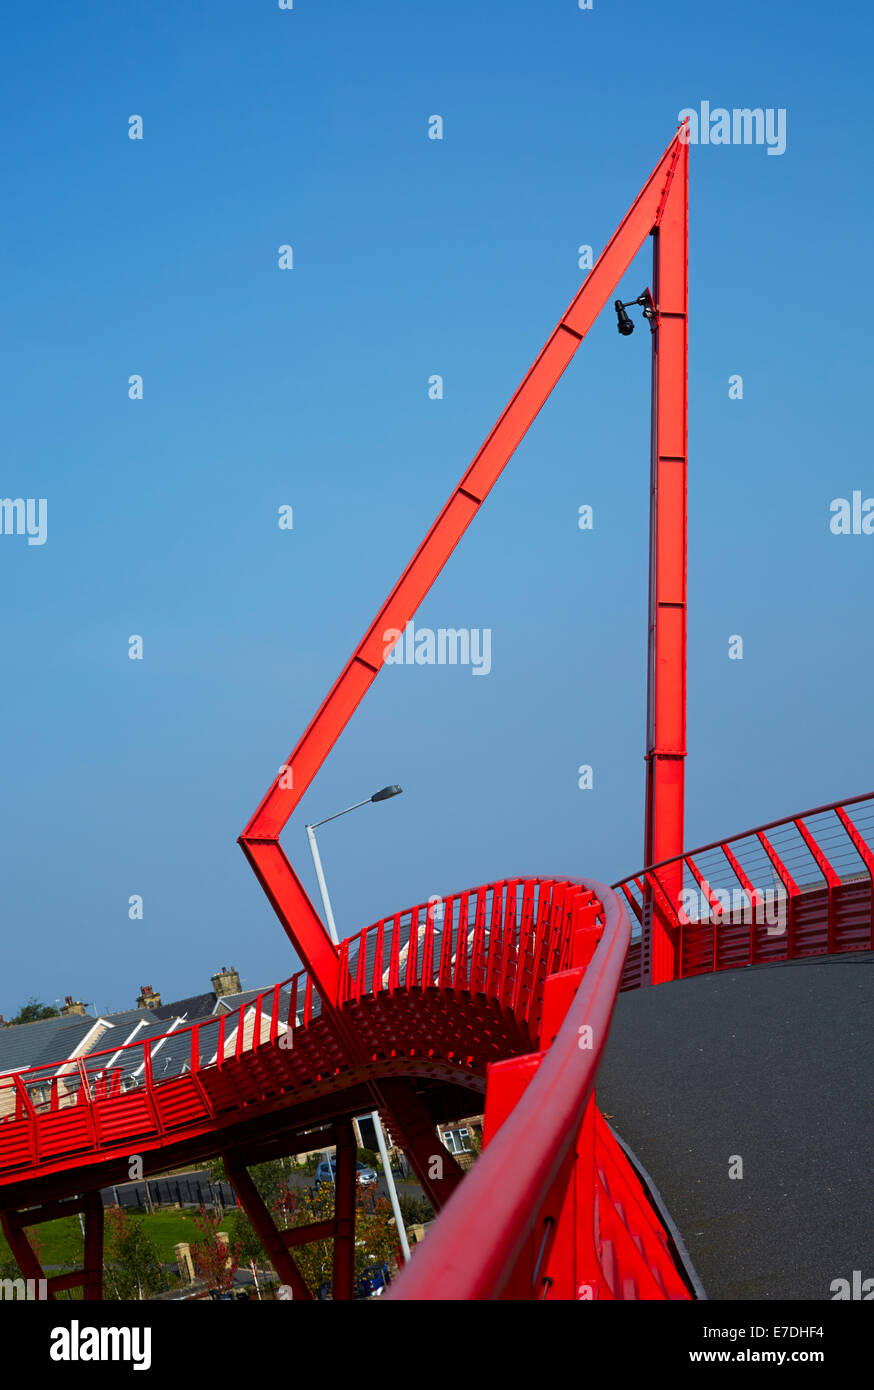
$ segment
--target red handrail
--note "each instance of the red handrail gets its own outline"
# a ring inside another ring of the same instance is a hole
[[[681,854],[646,866],[635,875],[629,875],[611,884],[611,888],[617,890],[645,873],[651,873],[678,862],[682,857],[697,856],[710,850],[719,849],[743,839],[747,839],[769,830],[789,825],[798,820],[805,820],[811,817],[833,811],[839,813],[840,809],[867,801],[874,801],[874,792],[860,794],[851,798],[841,799],[803,811],[796,816],[783,817],[721,839],[685,851]]]
[[[390,1291],[389,1298],[409,1300],[447,1299],[466,1300],[497,1299],[507,1282],[544,1201],[578,1133],[593,1090],[620,983],[631,932],[629,916],[615,893],[597,882],[586,880],[581,884],[598,896],[605,915],[602,936],[560,1029],[532,1081],[429,1231],[427,1241]],[[593,1048],[580,1051],[581,1028],[592,1028]]]
[[[629,954],[623,986],[624,990],[654,981],[803,957],[874,949],[874,817],[874,793],[865,793],[749,829],[653,864],[611,886],[623,894],[642,927]],[[672,941],[672,952],[661,957],[662,975],[656,977],[651,948],[654,917]],[[767,910],[766,896],[781,899],[780,920],[775,925]],[[853,806],[867,813],[859,826],[847,812]],[[687,913],[690,887],[695,901],[697,884],[698,911]],[[702,870],[700,861],[709,855],[709,861]]]

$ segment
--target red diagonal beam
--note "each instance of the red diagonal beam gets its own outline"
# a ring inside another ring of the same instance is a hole
[[[389,651],[419,606],[564,371],[584,337],[648,235],[657,229],[665,216],[676,221],[678,202],[674,189],[677,170],[682,168],[681,188],[685,189],[686,145],[679,133],[674,137],[584,283],[398,581],[241,836],[240,843],[292,943],[316,987],[351,1060],[361,1062],[365,1056],[351,1020],[342,1011],[340,956],[278,842],[280,833],[384,663]],[[421,1127],[420,1103],[411,1084],[397,1081],[388,1085],[371,1084],[375,1108],[384,1109],[386,1092],[393,1092],[392,1118],[403,1135],[417,1174],[438,1207],[461,1176],[448,1154],[440,1176],[431,1180],[432,1140]],[[654,929],[654,959],[666,954],[670,944],[666,929]],[[665,393],[678,376],[671,371]],[[659,949],[660,934],[665,934],[666,948]],[[680,408],[672,401],[672,420]],[[685,420],[685,390],[681,410]]]
[[[240,842],[297,951],[330,1006],[338,1000],[338,955],[296,875],[275,841],[382,666],[393,643],[385,634],[403,631],[572,358],[575,351],[647,236],[659,225],[670,196],[674,175],[687,149],[677,133],[480,450],[429,531],[240,838]]]

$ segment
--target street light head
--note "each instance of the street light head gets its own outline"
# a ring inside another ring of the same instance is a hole
[[[379,802],[390,798],[402,793],[402,788],[397,785],[391,785],[385,787],[373,794],[370,800],[373,802]]]
[[[627,307],[638,306],[642,307],[644,318],[649,321],[651,328],[655,327],[656,313],[654,302],[650,290],[646,289],[634,300],[623,303],[620,299],[614,300],[614,307],[617,314],[619,333],[624,336],[630,336],[634,330],[634,323],[626,312]]]
[[[626,336],[631,335],[634,330],[634,325],[626,311],[625,307],[621,301],[617,299],[614,304],[618,319],[618,330],[621,335]]]

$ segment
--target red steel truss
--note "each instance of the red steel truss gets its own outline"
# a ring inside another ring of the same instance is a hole
[[[682,846],[685,743],[688,147],[678,132],[421,545],[239,840],[305,969],[235,1011],[174,1032],[188,1059],[170,1075],[154,1073],[160,1038],[0,1077],[0,1213],[4,1230],[26,1278],[43,1277],[26,1228],[78,1210],[86,1218],[84,1269],[48,1282],[49,1296],[80,1283],[89,1299],[101,1294],[102,1220],[98,1188],[126,1180],[132,1150],[146,1174],[218,1154],[277,1271],[298,1299],[311,1299],[293,1251],[308,1240],[332,1240],[334,1297],[351,1298],[354,1284],[355,1156],[351,1117],[377,1107],[407,1154],[440,1218],[392,1296],[402,1298],[687,1299],[692,1294],[675,1248],[628,1157],[595,1106],[596,1077],[618,990],[742,964],[874,947],[874,796],[843,802],[684,855]],[[654,298],[645,870],[611,889],[592,881],[518,877],[445,897],[439,921],[428,903],[388,918],[335,947],[278,841],[284,826],[383,664],[391,645],[385,634],[404,630],[631,261],[650,234],[654,245]],[[331,1145],[337,1148],[336,1204],[331,1220],[280,1231],[247,1171],[255,1162]],[[485,1152],[464,1182],[434,1128],[485,1106]]]
[[[247,1166],[274,1157],[347,1143],[343,1124],[366,1108],[373,1075],[390,1095],[395,1080],[413,1088],[427,1116],[429,1147],[449,1159],[434,1135],[434,1124],[486,1108],[486,1147],[397,1286],[398,1296],[422,1296],[425,1273],[434,1296],[455,1296],[457,1269],[443,1269],[454,1241],[444,1232],[466,1230],[472,1191],[484,1258],[470,1265],[474,1243],[464,1238],[467,1296],[620,1298],[682,1296],[682,1272],[669,1268],[670,1243],[633,1170],[594,1105],[592,1086],[616,991],[650,984],[651,935],[643,905],[646,879],[658,889],[663,866],[652,866],[611,889],[562,880],[512,879],[446,896],[442,923],[427,902],[376,923],[341,944],[339,1009],[370,1060],[363,1066],[343,1051],[343,1039],[306,971],[259,994],[236,1011],[174,1032],[185,1043],[186,1070],[160,1075],[160,1038],[0,1077],[0,1205],[4,1229],[26,1278],[44,1277],[24,1229],[86,1204],[86,1269],[49,1283],[49,1295],[78,1282],[99,1297],[100,1269],[95,1190],[128,1180],[130,1153],[140,1154],[144,1176],[219,1154],[281,1278],[303,1299],[310,1297],[294,1265],[293,1250],[305,1240],[335,1238],[334,1289],[348,1289],[348,1213],[340,1203],[331,1223],[279,1232],[250,1183]],[[809,811],[685,854],[684,882],[715,901],[712,917],[679,920],[678,976],[820,954],[874,949],[874,794]],[[777,883],[787,891],[785,931],[772,932],[770,897]],[[631,908],[636,927],[628,946],[628,919],[619,902]],[[748,887],[759,908],[737,899]],[[121,1078],[137,1075],[140,1083],[127,1089]],[[567,1156],[576,1153],[573,1182]]]
[[[239,839],[240,843],[301,960],[316,979],[328,1010],[336,1009],[339,954],[278,841],[281,832],[394,646],[386,634],[403,632],[647,236],[654,236],[655,313],[653,337],[653,413],[649,710],[647,742],[648,771],[645,860],[681,852],[685,732],[686,425],[688,148],[682,129],[675,136],[518,389],[431,528]],[[655,919],[654,957],[658,979],[671,977],[670,940]]]

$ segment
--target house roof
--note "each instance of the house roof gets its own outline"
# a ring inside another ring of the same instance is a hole
[[[153,1073],[156,1079],[178,1073],[190,1064],[190,1036],[187,1026],[200,1022],[200,1061],[206,1065],[214,1056],[218,1040],[218,1021],[222,1014],[232,1013],[264,993],[263,1018],[270,1017],[273,990],[268,985],[265,990],[252,989],[221,997],[209,992],[145,1009],[137,1008],[109,1013],[61,1016],[0,1029],[0,1074],[13,1071],[61,1063],[77,1055],[101,1055],[87,1070],[94,1075],[108,1065],[122,1071],[122,1076],[134,1080],[142,1076],[143,1048],[133,1047],[114,1056],[127,1042],[138,1044],[152,1038]],[[288,989],[280,991],[279,1019],[285,1024],[291,1004]],[[297,1023],[302,1019],[303,994],[299,991],[297,1002]],[[313,1013],[320,1012],[320,1000],[314,995]],[[234,1037],[229,1029],[226,1039]]]
[[[162,1041],[170,1031],[183,1026],[179,1020],[149,1020],[143,1028],[137,1030],[130,1040],[134,1045],[111,1057],[105,1056],[107,1048],[117,1042],[119,1047],[128,1040],[127,1036],[122,1036],[130,1030],[120,1030],[117,1036],[106,1035],[101,1041],[100,1051],[104,1054],[103,1065],[122,1070],[123,1075],[134,1074],[141,1071],[144,1065],[144,1053],[142,1045],[148,1040],[152,1043],[151,1052],[154,1067],[156,1059],[160,1056],[165,1045]]]
[[[90,1031],[94,1029],[99,1020],[88,1014],[61,1016],[0,1029],[0,1074],[65,1060],[76,1052]]]
[[[148,1020],[156,1018],[160,1016],[155,1009],[143,1008],[133,1008],[133,1009],[101,1013],[100,1017],[113,1026],[135,1025],[143,1019]]]
[[[216,1003],[216,996],[214,992],[208,992],[157,1006],[152,1006],[150,1011],[153,1016],[160,1019],[169,1020],[175,1017],[184,1018],[189,1021],[203,1017],[212,1013]]]
[[[223,1012],[232,1012],[256,999],[259,994],[263,994],[262,1017],[270,1016],[272,1008],[272,987],[265,988],[248,990],[237,994],[221,996],[216,1003],[215,1010],[216,1016]],[[278,1017],[282,1023],[287,1021],[291,1001],[290,992],[287,988],[282,988],[279,995]],[[296,1008],[298,1022],[302,1014],[303,1006],[303,994],[299,988]],[[320,1006],[318,998],[314,996],[314,1013],[318,1012]],[[251,1011],[248,1018],[252,1017]]]

